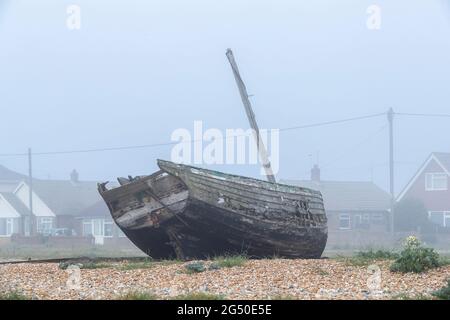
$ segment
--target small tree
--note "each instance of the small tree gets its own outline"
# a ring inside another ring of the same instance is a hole
[[[424,205],[420,200],[408,198],[403,200],[399,202],[395,205],[394,220],[394,226],[396,231],[429,231],[433,229],[433,225],[428,218],[428,212]]]
[[[420,241],[414,236],[408,236],[404,244],[404,249],[401,251],[399,256],[390,267],[391,272],[398,272],[405,273],[410,272],[419,273],[424,272],[430,269],[437,268],[441,265],[439,259],[438,253],[431,248],[427,248],[422,246]]]

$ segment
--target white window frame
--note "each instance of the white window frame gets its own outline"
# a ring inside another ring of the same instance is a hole
[[[7,220],[6,218],[6,232],[8,236],[11,236],[14,232],[14,220],[12,218],[8,218]]]
[[[438,211],[434,210],[436,211],[430,211],[428,212],[428,216],[431,222],[431,215],[434,214],[442,214],[442,223],[438,226],[449,227],[450,227],[450,223],[448,226],[445,219],[450,218],[450,211]]]
[[[92,219],[92,233],[94,237],[103,237],[104,235],[103,223],[103,219]],[[97,229],[98,227],[98,231]]]
[[[114,235],[114,225],[113,221],[107,220],[103,220],[103,236],[106,238],[112,238]],[[106,225],[108,225],[106,224],[111,225],[111,235],[108,235],[107,237],[105,230],[106,232]]]
[[[339,214],[339,229],[342,230],[350,230],[351,228],[351,218],[350,214]],[[348,222],[348,227],[342,227],[341,225],[341,221],[343,220],[347,220]]]
[[[90,236],[99,237],[110,238],[114,237],[114,225],[113,221],[108,220],[104,219],[83,219],[82,224],[82,235],[85,236]],[[111,231],[111,235],[105,235],[105,225],[106,225],[109,224],[112,226]],[[96,223],[100,223],[100,233],[96,235],[95,231]],[[91,233],[89,234],[85,234],[85,225],[89,225]]]
[[[430,173],[426,173],[425,176],[425,190],[428,191],[444,191],[448,190],[448,175],[444,172],[432,172]],[[436,179],[440,179],[444,180],[445,178],[445,186],[443,187],[437,187],[435,186],[436,182],[435,181]],[[436,177],[440,176],[439,177],[439,178]]]
[[[92,219],[83,219],[82,222],[82,236],[86,237],[89,236],[93,236],[93,224]],[[85,226],[89,225],[90,233],[91,234],[86,234],[85,231]]]
[[[0,218],[0,219],[5,220],[5,229],[6,233],[4,234],[0,234],[0,237],[11,237],[12,233],[13,235],[15,231],[14,228],[14,218]]]
[[[444,214],[444,218],[443,216],[444,222],[444,227],[450,227],[450,225],[447,226],[446,219],[449,218],[450,218],[450,211],[445,211]]]
[[[43,233],[41,232],[46,231],[50,232],[53,227],[53,222],[54,222],[52,217],[39,217],[38,220],[38,225],[37,232],[39,233]],[[49,228],[42,228],[43,225],[50,226]]]

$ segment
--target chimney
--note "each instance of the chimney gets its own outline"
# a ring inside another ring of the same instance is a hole
[[[316,163],[313,168],[311,170],[311,181],[316,182],[320,182],[320,169],[318,165]]]
[[[70,174],[70,181],[73,183],[78,183],[79,179],[79,175],[77,171],[74,168]]]

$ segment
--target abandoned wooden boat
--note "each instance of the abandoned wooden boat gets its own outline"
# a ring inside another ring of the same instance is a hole
[[[136,246],[154,258],[166,258],[177,257],[182,259],[203,258],[219,255],[244,253],[253,257],[267,257],[275,255],[288,258],[319,258],[324,250],[327,239],[327,220],[320,192],[300,187],[277,184],[247,93],[232,52],[229,48],[226,53],[231,66],[250,125],[254,133],[258,154],[269,181],[265,181],[198,168],[161,160],[157,162],[161,170],[151,175],[132,178],[119,178],[120,187],[108,190],[105,183],[99,185],[99,191],[107,204],[116,223]]]
[[[161,170],[152,175],[119,180],[122,186],[108,190],[104,184],[99,184],[99,191],[107,204],[116,223],[136,246],[154,258],[166,258],[177,257],[182,259],[201,258],[218,255],[244,253],[254,257],[266,257],[275,255],[288,258],[317,258],[321,256],[327,241],[327,221],[320,192],[304,188],[274,183],[158,160],[158,164]]]

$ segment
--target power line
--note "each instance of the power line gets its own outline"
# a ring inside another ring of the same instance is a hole
[[[110,151],[125,150],[138,149],[158,147],[174,145],[179,144],[180,142],[167,142],[165,143],[147,144],[139,145],[121,146],[115,147],[93,148],[88,149],[68,150],[57,151],[37,152],[33,153],[33,155],[61,155],[65,154],[86,153],[99,152]],[[336,120],[316,123],[291,127],[283,128],[279,129],[280,132],[294,130],[317,127],[348,122],[360,120],[377,117],[386,114],[384,113],[378,113],[369,115]],[[28,153],[7,153],[3,154],[0,154],[0,156],[5,157],[28,156]],[[196,140],[180,141],[182,143],[190,143],[202,141],[200,138]],[[221,139],[225,139],[231,136],[226,136]],[[238,137],[241,135],[234,135],[232,137]]]
[[[386,129],[387,125],[383,125],[374,132],[371,133],[362,140],[360,141],[356,144],[351,147],[349,147],[346,151],[342,153],[337,156],[331,161],[326,162],[324,165],[320,165],[320,169],[328,168],[337,161],[341,159],[352,152],[358,149],[368,141],[371,140],[380,133]],[[309,172],[308,170],[305,174],[306,174],[310,173]]]
[[[398,113],[396,112],[393,114],[403,116],[409,116],[426,117],[435,117],[450,118],[450,114],[437,114],[419,113]]]
[[[331,121],[310,124],[308,125],[304,125],[291,127],[279,129],[280,132],[285,131],[300,129],[315,127],[318,127],[327,125],[343,123],[353,121],[367,119],[381,116],[386,114],[386,112],[382,112],[384,113],[380,113],[363,116],[344,119]]]
[[[161,143],[137,145],[133,145],[112,147],[81,149],[56,151],[38,152],[31,154],[34,155],[61,155],[65,154],[88,153],[97,152],[114,151],[138,149],[150,148],[168,146],[179,144],[180,142],[164,142],[166,143]],[[281,128],[278,130],[281,132],[318,127],[344,123],[361,120],[373,118],[386,115],[386,111],[381,113],[378,113],[355,117],[315,123],[296,126],[291,127]],[[418,113],[394,113],[395,115],[402,116],[432,117],[450,118],[450,114],[440,114]],[[0,157],[15,157],[28,156],[28,153],[24,152],[25,153],[8,153],[0,154]],[[203,140],[199,139],[195,140],[181,141],[183,143],[191,143]],[[228,138],[230,136],[226,136],[221,138],[224,139]],[[239,137],[235,135],[231,137]]]
[[[329,167],[337,161],[354,151],[357,150],[367,142],[371,140],[380,133],[386,129],[387,125],[383,125],[383,126],[379,128],[374,132],[373,132],[358,143],[349,148],[344,152],[336,157],[331,161],[327,162],[325,165],[321,165],[321,168],[327,168]]]

